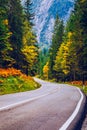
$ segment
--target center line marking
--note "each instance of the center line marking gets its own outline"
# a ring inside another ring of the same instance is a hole
[[[20,105],[34,100],[44,97],[52,93],[55,93],[57,91],[50,92],[50,91],[47,93],[42,95],[32,98],[22,101],[19,101],[21,102],[11,104],[4,107],[1,107],[0,110],[1,111],[9,109]],[[57,89],[56,88],[56,90],[57,90]],[[58,90],[59,90],[59,89],[58,88]]]

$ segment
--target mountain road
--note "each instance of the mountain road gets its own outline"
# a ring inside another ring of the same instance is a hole
[[[9,94],[1,96],[0,97],[0,130],[76,130],[74,129],[79,130],[77,127],[79,121],[81,116],[82,116],[86,101],[85,95],[77,88],[69,85],[65,84],[52,83],[35,78],[35,80],[41,84],[42,85],[39,89],[32,91],[13,94]]]

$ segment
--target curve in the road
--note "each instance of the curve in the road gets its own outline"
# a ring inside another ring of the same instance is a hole
[[[77,88],[81,96],[81,97],[74,111],[67,121],[65,122],[59,130],[66,130],[75,118],[77,115],[79,111],[84,97],[83,94],[79,88]]]
[[[8,110],[8,109],[16,107],[23,104],[27,103],[31,101],[33,101],[46,96],[52,93],[55,93],[56,89],[52,92],[48,92],[45,94],[38,96],[25,100],[15,103],[8,105],[5,106],[0,108],[0,111]]]
[[[16,103],[11,104],[4,107],[1,107],[0,110],[1,111],[9,109],[20,105],[34,100],[41,98],[50,94],[48,92],[47,94],[41,95],[30,99],[26,100]]]
[[[42,105],[40,103],[41,100],[41,103],[43,102],[44,110],[42,109],[44,111],[43,114],[43,115],[47,112],[49,116],[49,113],[58,114],[56,118],[57,118],[56,123],[56,130],[75,130],[73,129],[77,124],[78,120],[77,118],[79,114],[81,118],[82,114],[82,110],[84,109],[85,100],[85,96],[84,95],[79,88],[70,87],[70,86],[62,84],[58,85],[56,82],[55,84],[53,83],[45,82],[41,80],[38,79],[36,80],[42,84],[42,87],[36,91],[29,92],[23,93],[24,94],[20,96],[18,93],[17,95],[13,94],[14,96],[12,97],[11,97],[12,95],[9,96],[9,95],[1,97],[1,103],[2,105],[2,101],[7,101],[7,97],[6,99],[7,96],[9,100],[8,99],[9,104],[5,105],[2,106],[4,107],[0,107],[0,111],[7,110],[13,108],[17,106],[21,106],[16,108],[15,110],[16,111],[17,108],[19,108],[21,109],[21,107],[23,106],[20,105],[25,104],[25,106],[29,105],[29,107],[31,112],[31,109],[30,104],[27,103],[29,102],[37,100],[36,101],[36,104],[40,104],[36,106]],[[58,122],[57,122],[60,117],[61,116],[62,116],[62,112],[64,115],[64,120],[62,117],[61,119],[62,122],[59,121],[59,125]],[[50,108],[48,112],[48,108],[46,104],[48,104],[53,108]],[[63,108],[62,110],[60,109],[67,106],[71,108],[68,109],[67,107],[65,110]],[[16,97],[16,99],[19,99],[16,103],[13,99]],[[58,102],[59,100],[59,105],[55,108],[55,104],[57,104]],[[69,112],[69,110],[71,111],[69,115],[70,116],[67,116],[67,112]],[[41,118],[40,118],[42,121],[42,110],[41,113]],[[50,129],[47,128],[47,130],[53,130],[52,128]],[[76,101],[72,103],[74,104],[72,105],[71,101],[72,101]],[[51,121],[49,117],[48,125],[50,121]],[[23,99],[22,101],[21,99],[20,101],[19,97]],[[68,99],[68,104],[67,103],[66,105],[67,100]],[[46,101],[42,99],[44,99],[45,97]],[[61,108],[61,105],[65,105],[63,106]],[[37,113],[38,111],[38,106],[37,108]],[[52,101],[54,102],[50,102],[50,100]],[[31,125],[32,127],[32,123],[31,121]],[[64,102],[61,101],[64,100]],[[3,118],[5,117],[3,116],[2,116]],[[61,91],[56,91],[59,90]],[[41,99],[39,100],[36,99]],[[12,101],[14,102],[9,102]],[[69,104],[70,102],[70,105],[68,105]],[[49,94],[49,98],[48,96]],[[73,105],[73,109],[72,107]],[[37,118],[36,116],[35,118]],[[33,92],[35,93],[32,93]],[[74,96],[71,96],[72,95]],[[22,98],[23,97],[25,98]],[[54,100],[55,99],[57,100]],[[33,105],[33,102],[32,103]],[[60,114],[61,112],[61,115]],[[2,119],[1,120],[2,122]],[[54,127],[55,129],[55,126]]]

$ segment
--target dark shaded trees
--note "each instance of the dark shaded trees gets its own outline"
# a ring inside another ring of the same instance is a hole
[[[86,26],[87,26],[86,20],[87,10],[87,4],[86,0],[77,0],[75,4],[75,6],[74,10],[71,15],[69,21],[68,21],[66,26],[65,29],[63,42],[60,47],[57,51],[57,54],[55,62],[54,69],[57,73],[58,76],[57,77],[61,74],[63,74],[61,78],[59,79],[63,79],[64,76],[65,80],[82,80],[84,85],[84,82],[87,78],[87,30]]]
[[[8,23],[9,25],[8,21],[8,17],[7,13],[8,9],[7,4],[8,1],[6,0],[2,0],[4,1],[0,0],[0,67],[4,67],[2,66],[6,67],[10,65],[12,59],[9,53],[12,49],[9,39],[12,33],[10,31],[9,26]]]
[[[55,77],[55,71],[53,69],[54,63],[55,58],[56,60],[56,54],[63,40],[64,27],[63,22],[64,21],[61,21],[58,17],[57,15],[55,22],[53,35],[52,40],[52,44],[49,51],[49,78]]]
[[[10,30],[12,33],[11,37],[10,38],[10,42],[12,46],[13,50],[11,54],[11,55],[14,60],[14,67],[18,69],[19,69],[22,67],[20,66],[23,58],[21,51],[21,49],[23,45],[22,41],[23,33],[23,9],[21,5],[20,0],[9,0],[8,4],[9,6],[8,14],[8,18],[9,22]]]
[[[38,48],[36,44],[37,43],[36,38],[36,36],[33,31],[32,26],[33,26],[32,21],[33,13],[32,15],[31,1],[29,0],[27,0],[25,4],[25,8],[22,7],[21,2],[20,0],[0,0],[0,65],[1,67],[15,67],[16,69],[20,69],[25,73],[28,75],[28,74],[35,73],[32,71],[36,71],[35,67],[36,61],[37,63],[38,52]],[[8,66],[7,62],[8,60],[9,65],[10,66]]]

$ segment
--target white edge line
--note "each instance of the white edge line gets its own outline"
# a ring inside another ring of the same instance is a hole
[[[66,130],[74,119],[78,113],[82,102],[84,97],[83,96],[83,95],[80,89],[78,88],[77,88],[81,96],[81,97],[74,111],[70,117],[68,119],[62,126],[62,127],[58,129],[60,130]]]
[[[4,107],[0,108],[0,111],[7,110],[14,107],[21,105],[21,104],[29,102],[40,98],[46,96],[50,94],[48,93],[43,95],[42,95],[29,99],[22,101],[20,101],[20,102],[9,105],[8,105]]]

